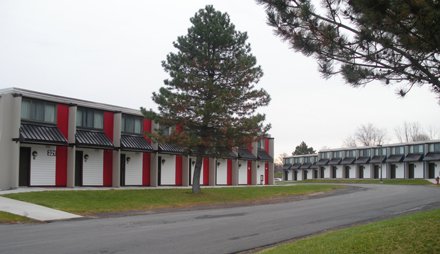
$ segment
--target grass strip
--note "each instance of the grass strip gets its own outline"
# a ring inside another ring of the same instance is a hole
[[[341,254],[350,253],[397,253],[401,254],[410,253],[440,253],[440,209],[414,213],[409,215],[405,215],[383,221],[368,224],[335,231],[309,237],[293,242],[284,244],[264,250],[258,253],[272,254],[291,253],[318,253],[322,254],[329,253],[336,253]]]
[[[309,180],[300,181],[296,183],[343,183],[364,184],[385,184],[406,185],[431,185],[433,184],[429,181],[424,179],[383,179],[382,182],[378,179],[307,179]]]
[[[183,208],[201,205],[232,204],[237,203],[246,203],[258,201],[271,200],[285,197],[302,195],[320,192],[325,192],[341,188],[341,186],[331,185],[301,185],[297,186],[280,186],[258,187],[216,188],[203,188],[201,193],[197,194],[192,194],[190,189],[146,189],[114,190],[91,190],[69,191],[54,191],[34,192],[10,194],[4,196],[10,198],[33,203],[77,214],[88,215],[103,213],[121,212],[130,211],[145,211],[163,208]]]
[[[9,213],[0,211],[0,224],[7,224],[24,223],[28,223],[33,222],[33,220],[25,217]]]

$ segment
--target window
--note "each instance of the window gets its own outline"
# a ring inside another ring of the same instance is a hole
[[[360,156],[365,157],[369,157],[370,155],[370,150],[366,149],[362,150],[359,151]]]
[[[333,158],[341,158],[341,151],[336,151],[334,152],[333,153]]]
[[[313,156],[315,157],[310,157],[310,162],[313,163],[317,161],[317,157]]]
[[[374,156],[386,156],[386,148],[375,148],[374,151]]]
[[[348,150],[350,151],[346,151],[345,155],[346,153],[346,157],[355,157],[355,151],[353,150]]]
[[[98,129],[103,129],[103,112],[98,110],[82,108],[78,108],[77,111],[77,127],[83,128]]]
[[[31,121],[46,123],[50,123],[55,124],[56,122],[56,107],[55,103],[37,100],[25,98],[22,99],[21,114],[21,119]]]
[[[322,152],[324,153],[320,153],[320,158],[323,159],[328,159],[329,157],[329,153],[327,152]]]
[[[423,153],[423,145],[421,144],[419,145],[414,145],[410,146],[409,153]]]
[[[404,148],[403,146],[400,146],[396,147],[392,147],[391,150],[391,155],[403,155],[404,153]]]
[[[142,130],[141,126],[142,120],[140,117],[133,116],[127,115],[123,115],[122,118],[121,129],[122,127],[122,132],[126,133],[141,134]]]
[[[440,152],[440,143],[436,143],[434,144],[429,144],[429,152]]]

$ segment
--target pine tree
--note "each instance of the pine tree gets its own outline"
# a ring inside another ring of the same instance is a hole
[[[291,155],[298,155],[313,154],[317,152],[312,148],[314,147],[308,147],[306,143],[303,140],[300,145],[296,146],[295,151],[291,153],[293,154]]]
[[[277,35],[292,45],[295,50],[301,52],[307,56],[313,56],[318,60],[320,72],[327,78],[338,73],[343,75],[346,82],[354,86],[361,86],[378,79],[386,84],[403,84],[398,93],[403,96],[415,85],[431,84],[433,92],[440,96],[440,1],[433,0],[321,0],[321,8],[317,10],[310,0],[256,0],[265,6],[268,14],[268,24],[274,27]]]
[[[230,152],[233,147],[241,146],[253,141],[258,136],[266,132],[271,126],[264,125],[265,115],[256,112],[259,107],[268,105],[270,97],[265,90],[255,88],[263,74],[261,67],[257,65],[256,59],[251,53],[250,44],[246,42],[248,38],[247,33],[236,31],[227,13],[216,11],[213,6],[208,5],[204,9],[200,9],[190,20],[192,24],[186,35],[178,37],[173,44],[177,51],[168,54],[166,60],[162,62],[163,69],[170,75],[158,92],[153,93],[153,101],[157,103],[159,112],[155,114],[150,112],[147,116],[151,116],[163,126],[180,126],[168,137],[157,135],[158,139],[174,143],[186,148],[187,152],[197,156],[193,178],[193,193],[200,193],[200,175],[203,157],[208,155],[221,157]]]

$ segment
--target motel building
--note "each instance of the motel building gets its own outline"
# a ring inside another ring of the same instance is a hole
[[[283,159],[284,180],[288,180],[299,181],[307,179],[416,179],[434,179],[440,175],[440,140],[383,145],[384,146],[331,149],[322,150],[315,154],[288,156]]]
[[[139,110],[132,109],[16,88],[0,89],[0,190],[29,186],[68,187],[95,186],[111,187],[130,186],[191,186],[194,172],[195,157],[184,153],[183,149],[170,144],[157,144],[148,139],[148,134],[162,128],[149,119],[145,119]],[[225,185],[273,185],[274,139],[266,135],[245,147],[235,149],[222,158],[204,157],[201,175],[201,184],[206,186]]]

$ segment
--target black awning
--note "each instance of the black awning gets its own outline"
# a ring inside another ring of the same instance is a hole
[[[240,159],[251,160],[255,160],[258,158],[256,157],[248,150],[244,148],[240,148],[238,151],[238,156]]]
[[[284,164],[283,166],[283,170],[290,170],[292,168],[292,164]]]
[[[341,159],[339,158],[334,158],[330,160],[328,164],[329,165],[339,165],[339,164],[341,161]]]
[[[56,126],[51,126],[32,124],[23,123],[20,128],[19,133],[19,141],[23,143],[41,144],[52,145],[67,145],[68,143],[66,139],[61,132]]]
[[[258,149],[258,158],[259,160],[273,162],[273,158],[264,150],[262,149]]]
[[[300,169],[309,169],[312,165],[312,163],[305,163],[301,165]]]
[[[370,163],[383,163],[385,161],[386,157],[384,156],[373,156],[371,160],[370,159]]]
[[[217,156],[218,158],[229,159],[233,159],[237,158],[236,152],[235,154],[233,151],[228,151],[226,152],[222,152],[218,155]]]
[[[315,164],[314,164],[309,168],[314,169],[318,169],[318,166]]]
[[[414,162],[421,161],[423,154],[409,154],[402,160],[405,162]]]
[[[351,157],[348,157],[344,158],[341,162],[342,165],[346,165],[353,164],[353,163],[355,160],[355,158]]]
[[[294,164],[293,164],[292,168],[295,169],[299,169],[301,165],[300,163],[296,163]]]
[[[320,159],[316,164],[316,165],[321,166],[327,165],[329,161],[328,159]]]
[[[423,160],[426,161],[440,161],[440,153],[435,153],[429,152],[431,153],[428,153],[425,155]]]
[[[121,149],[123,150],[138,151],[154,151],[154,148],[147,141],[144,137],[135,135],[121,135]]]
[[[387,163],[394,163],[401,162],[403,159],[403,155],[390,155],[386,160]]]
[[[158,144],[159,151],[160,153],[173,154],[180,154],[184,153],[184,149],[181,148],[176,145],[172,144]]]
[[[76,139],[76,145],[81,147],[104,148],[113,148],[113,144],[110,140],[103,132],[87,130],[77,130],[75,137]]]
[[[370,158],[371,157],[358,157],[354,162],[354,164],[365,164],[369,162]]]

